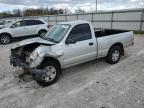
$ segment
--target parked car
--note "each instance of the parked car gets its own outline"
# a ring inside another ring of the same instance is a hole
[[[134,44],[134,36],[132,31],[120,30],[98,29],[94,29],[94,28],[90,22],[84,21],[71,21],[73,22],[69,22],[59,23],[53,26],[49,31],[43,38],[39,38],[29,39],[16,44],[12,47],[11,52],[10,63],[15,67],[20,66],[18,67],[22,67],[25,71],[29,71],[35,80],[42,85],[47,86],[52,84],[56,82],[61,74],[61,70],[90,60],[102,57],[105,57],[106,61],[111,64],[116,64],[120,59],[123,54],[124,56],[124,48],[131,46]]]
[[[0,29],[3,28],[4,25],[9,23],[13,21],[8,20],[6,21],[0,21]]]
[[[2,21],[0,21],[0,28],[4,26],[5,23]]]
[[[42,20],[38,19],[33,19],[35,20],[29,19],[24,19],[26,20],[22,20],[14,21],[10,23],[6,24],[2,27],[1,26],[0,33],[0,41],[2,44],[6,44],[10,43],[12,38],[17,38],[25,36],[27,37],[28,36],[36,35],[43,36],[47,33],[48,29],[48,24]]]

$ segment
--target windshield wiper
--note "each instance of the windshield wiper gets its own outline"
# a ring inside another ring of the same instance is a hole
[[[45,37],[39,37],[45,40],[52,41],[50,42],[58,43],[58,42],[51,38]]]
[[[56,43],[58,43],[58,42],[51,38],[43,38],[46,40]]]
[[[55,40],[51,38],[45,38],[50,41],[55,42]]]

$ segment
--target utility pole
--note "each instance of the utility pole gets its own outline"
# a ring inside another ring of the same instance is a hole
[[[143,10],[144,8],[144,0],[143,2]]]
[[[65,14],[67,14],[67,9],[65,7]]]
[[[96,1],[96,13],[97,11],[97,0]]]

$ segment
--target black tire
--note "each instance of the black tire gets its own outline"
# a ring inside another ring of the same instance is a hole
[[[47,32],[46,30],[40,30],[38,33],[39,38],[40,37],[44,37]]]
[[[120,47],[118,46],[112,46],[109,51],[107,56],[106,57],[106,62],[111,63],[109,64],[114,64],[118,63],[121,57],[122,51]],[[114,56],[114,54],[117,54],[117,56]]]
[[[31,74],[31,72],[25,69],[23,69],[24,73],[24,74],[29,75]]]
[[[57,63],[53,61],[44,61],[39,67],[39,69],[44,69],[49,66],[50,66],[54,67],[56,71],[56,75],[54,79],[51,81],[47,82],[46,80],[42,79],[41,81],[37,81],[40,85],[45,86],[49,86],[57,82],[59,78],[60,74],[60,70],[61,71],[59,66],[58,63]]]
[[[3,44],[9,44],[11,41],[11,36],[7,34],[4,34],[0,35],[0,43]]]

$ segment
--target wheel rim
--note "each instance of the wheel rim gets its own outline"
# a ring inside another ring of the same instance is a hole
[[[46,33],[47,32],[40,32],[39,36],[40,34],[40,37],[44,37]]]
[[[46,70],[46,74],[47,75],[43,76],[43,80],[46,82],[49,82],[54,80],[56,76],[56,72],[57,74],[55,67],[51,66],[48,66],[44,69]]]
[[[2,43],[6,44],[10,42],[10,40],[8,36],[2,36],[1,39],[1,43]]]
[[[112,55],[112,59],[113,61],[117,61],[119,59],[120,55],[119,51],[115,50],[113,54]]]

